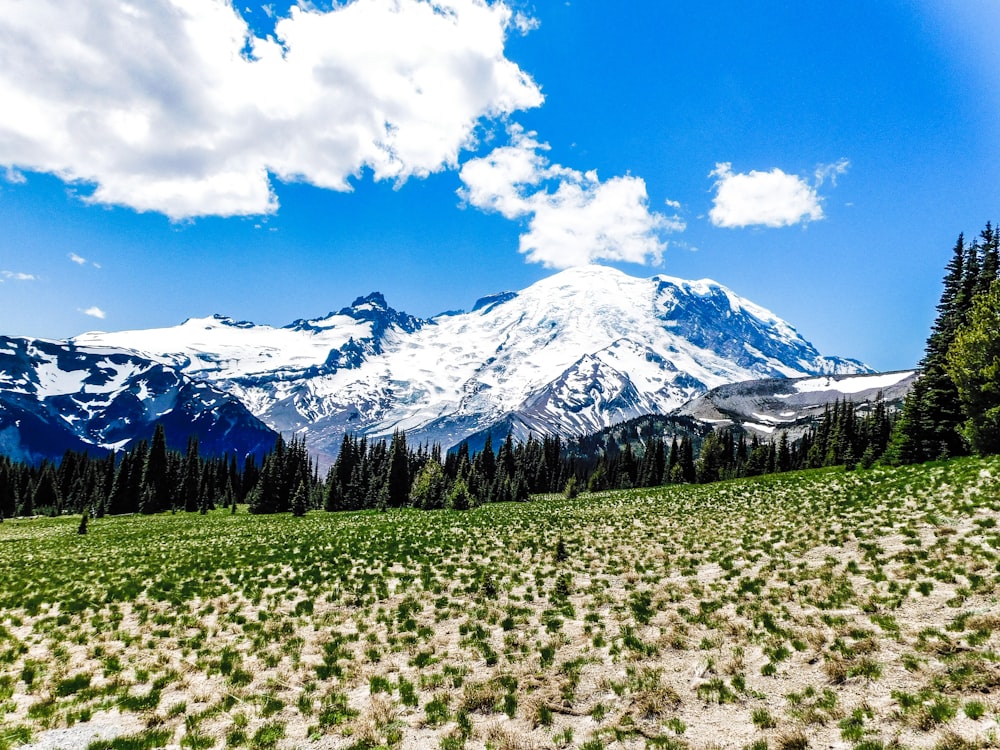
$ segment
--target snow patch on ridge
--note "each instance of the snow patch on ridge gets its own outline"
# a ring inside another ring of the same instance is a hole
[[[814,392],[834,390],[847,394],[855,394],[867,390],[888,388],[899,383],[914,374],[913,370],[840,379],[828,377],[798,380],[794,383],[794,387],[797,392]]]

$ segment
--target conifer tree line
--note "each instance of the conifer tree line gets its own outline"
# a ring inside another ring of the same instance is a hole
[[[409,507],[428,509],[450,508],[462,510],[485,503],[527,500],[530,494],[562,491],[571,477],[576,478],[582,468],[576,458],[566,458],[563,442],[559,437],[546,437],[540,440],[530,435],[528,441],[516,443],[509,434],[496,451],[489,435],[481,451],[472,454],[465,442],[457,450],[443,455],[441,445],[408,448],[404,432],[396,432],[389,443],[345,434],[337,459],[326,476],[323,507],[328,511]]]
[[[636,449],[630,441],[620,450],[608,451],[598,459],[587,480],[587,488],[593,491],[690,483],[707,483],[729,479],[805,469],[844,465],[851,469],[860,464],[868,468],[885,453],[892,430],[892,415],[880,393],[875,401],[856,404],[848,398],[826,406],[818,424],[796,439],[791,439],[784,430],[775,439],[765,440],[739,426],[713,430],[703,436],[698,447],[692,434],[674,435],[668,448],[663,438],[652,436]]]
[[[236,502],[244,502],[257,483],[259,470],[252,455],[241,464],[235,456],[203,457],[199,455],[197,438],[191,437],[184,452],[168,450],[162,425],[157,425],[151,441],[141,441],[129,450],[96,457],[68,450],[57,464],[46,460],[36,467],[0,456],[0,517],[4,517],[87,512],[92,517],[136,513],[150,514],[168,510],[207,511],[221,505],[230,506]]]
[[[977,238],[967,243],[963,233],[959,235],[946,269],[937,315],[926,343],[925,354],[920,364],[920,375],[906,399],[885,457],[887,463],[910,464],[976,453],[984,455],[1000,452],[1000,282],[1000,232],[988,222]]]
[[[510,435],[495,452],[489,437],[481,453],[470,453],[467,444],[444,456],[440,445],[409,448],[404,433],[396,433],[389,443],[345,435],[340,454],[323,481],[303,439],[286,442],[281,436],[259,466],[251,455],[241,465],[235,456],[201,458],[195,437],[189,440],[186,452],[169,451],[162,426],[157,426],[151,442],[142,441],[130,450],[94,459],[85,453],[67,452],[59,463],[45,462],[36,467],[0,456],[0,520],[16,516],[78,514],[98,518],[109,515],[171,511],[203,512],[244,503],[252,514],[290,512],[300,516],[313,509],[344,510],[402,507],[467,509],[488,502],[527,500],[531,493],[561,491],[577,471],[577,458],[565,458],[563,442],[557,437],[515,443]]]
[[[400,508],[465,510],[485,503],[526,501],[531,494],[561,492],[574,496],[584,489],[595,491],[717,481],[732,478],[831,465],[871,465],[885,450],[891,431],[891,416],[881,399],[860,408],[847,399],[826,408],[818,425],[796,441],[783,432],[777,440],[764,441],[736,426],[717,431],[688,432],[671,423],[674,432],[668,445],[664,435],[654,434],[641,441],[631,434],[620,449],[613,439],[600,443],[589,437],[590,456],[580,455],[582,441],[567,443],[557,436],[515,442],[509,434],[496,451],[489,436],[480,452],[472,453],[464,442],[456,451],[444,453],[440,445],[409,447],[404,433],[397,431],[389,442],[345,434],[338,457],[322,479],[303,439],[286,442],[281,436],[259,466],[251,455],[240,465],[235,456],[201,458],[196,438],[190,439],[185,452],[168,450],[162,426],[158,426],[149,445],[144,440],[128,451],[99,458],[68,451],[58,465],[46,461],[37,468],[0,457],[0,517],[81,513],[98,518],[108,515],[170,511],[201,512],[245,503],[250,513],[305,513],[316,508],[331,511]]]

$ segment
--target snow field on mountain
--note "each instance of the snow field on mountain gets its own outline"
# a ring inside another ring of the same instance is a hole
[[[847,394],[855,394],[867,390],[887,388],[897,384],[914,374],[914,370],[854,377],[847,379],[839,379],[831,377],[799,380],[794,383],[795,390],[799,392],[814,392],[830,390],[834,390]]]
[[[282,370],[299,370],[323,364],[331,350],[338,349],[352,339],[358,340],[371,337],[371,323],[340,315],[308,321],[315,329],[276,328],[271,326],[239,323],[222,316],[192,318],[175,327],[113,333],[93,332],[76,337],[73,341],[82,346],[97,343],[143,353],[167,364],[181,367],[190,375],[218,380],[239,378]]]
[[[193,377],[209,379],[237,398],[272,428],[311,436],[312,448],[327,452],[336,448],[344,431],[384,436],[399,428],[428,441],[454,441],[510,417],[530,423],[538,433],[580,435],[644,413],[667,413],[714,386],[762,377],[786,377],[866,371],[862,363],[825,358],[778,316],[710,280],[686,281],[663,275],[641,280],[604,266],[585,266],[556,273],[519,292],[494,296],[476,310],[419,321],[392,310],[376,293],[333,315],[276,329],[219,317],[192,319],[174,328],[106,334],[92,333],[76,338],[78,344],[123,346],[175,364]]]

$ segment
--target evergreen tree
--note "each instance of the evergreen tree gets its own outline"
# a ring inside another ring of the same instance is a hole
[[[713,432],[706,436],[702,443],[701,452],[696,469],[696,480],[700,483],[719,481],[723,470],[728,464],[727,454],[731,452],[732,447],[728,440],[728,435],[721,432]]]
[[[530,498],[529,488],[527,478],[522,470],[518,469],[514,473],[513,477],[509,481],[508,500],[514,502],[527,502]]]
[[[469,489],[466,483],[461,477],[454,481],[446,502],[446,507],[455,510],[468,510],[473,504]]]
[[[948,372],[956,385],[963,412],[967,417],[962,427],[976,453],[984,455],[1000,452],[1000,332],[1000,281],[995,281],[987,293],[977,296],[966,324],[958,332],[948,354]]]
[[[964,420],[958,391],[947,369],[947,353],[959,328],[963,323],[979,278],[979,267],[976,244],[966,249],[964,237],[960,233],[944,278],[942,295],[937,308],[938,314],[927,342],[918,382],[905,399],[902,416],[896,423],[886,460],[891,462],[914,463],[967,453],[965,442],[957,428]]]
[[[31,514],[22,515],[32,515],[46,512],[50,515],[57,515],[59,506],[59,499],[55,472],[51,464],[46,463],[43,467],[36,483],[33,489],[31,502],[33,510]]]
[[[693,483],[696,477],[693,444],[691,438],[686,435],[682,437],[680,448],[680,458],[679,462],[680,476],[684,483]]]
[[[991,223],[987,222],[986,226],[980,235],[982,256],[979,279],[976,288],[976,295],[988,293],[992,285],[1000,276],[1000,230],[994,228]]]
[[[256,486],[252,490],[248,499],[250,512],[256,514],[269,514],[277,512],[278,504],[279,479],[278,475],[279,471],[277,464],[280,458],[276,458],[276,453],[272,452],[264,460]]]
[[[675,475],[680,473],[674,470],[678,466],[680,459],[680,451],[676,435],[676,433],[672,438],[669,454],[664,472],[664,481],[671,483],[676,483]]]
[[[496,478],[497,466],[496,455],[493,447],[491,434],[487,434],[485,440],[483,448],[475,457],[472,466],[475,470],[476,474],[488,485],[492,485]]]
[[[17,515],[24,517],[29,517],[35,515],[34,502],[35,487],[29,482],[21,496],[21,500],[17,510]]]
[[[301,517],[305,515],[307,510],[307,501],[308,493],[304,482],[300,482],[296,490],[291,504],[293,516],[297,517]]]
[[[515,473],[515,454],[512,434],[509,431],[497,454],[497,474],[503,479],[510,479],[514,477]]]
[[[410,483],[408,465],[408,458],[405,434],[397,430],[393,435],[392,441],[389,451],[388,473],[386,482],[387,500],[389,507],[399,508],[405,505],[409,497]]]
[[[789,446],[788,435],[787,431],[782,431],[779,440],[776,457],[776,472],[786,472],[790,470],[791,466],[791,456]]]
[[[10,463],[6,457],[0,457],[0,517],[11,518],[15,515],[16,507],[15,485],[13,476],[14,470]]]
[[[891,439],[884,456],[884,461],[890,465],[900,465],[917,463],[929,460],[929,451],[926,436],[932,433],[931,416],[925,412],[926,400],[926,384],[923,378],[918,378],[904,400],[901,412],[895,423]]]
[[[428,458],[414,480],[411,490],[410,499],[413,507],[425,509],[438,509],[444,507],[447,489],[447,480],[441,465],[435,458]]]
[[[168,462],[166,442],[164,431],[162,424],[157,424],[142,474],[141,489],[140,511],[145,514],[149,514],[159,512],[168,508],[170,503],[170,485],[168,471]]]
[[[631,442],[626,442],[625,446],[617,462],[617,466],[615,486],[622,489],[626,489],[635,487],[637,482],[639,466],[632,451]]]
[[[188,441],[187,449],[183,465],[183,475],[180,490],[179,505],[183,506],[185,510],[190,512],[198,509],[201,498],[201,484],[202,466],[198,454],[198,441],[197,436],[191,436]],[[203,508],[205,503],[201,503]]]
[[[568,499],[574,499],[578,497],[579,493],[579,488],[576,476],[571,476],[565,486],[563,494]]]
[[[595,468],[588,479],[587,487],[589,492],[598,492],[606,490],[609,488],[608,472],[605,458],[603,455],[599,460]]]

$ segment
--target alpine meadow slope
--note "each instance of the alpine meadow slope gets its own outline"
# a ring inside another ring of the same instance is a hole
[[[561,271],[518,292],[505,292],[480,299],[470,310],[421,319],[393,310],[379,292],[358,299],[350,306],[320,318],[299,320],[280,328],[217,316],[191,319],[176,327],[113,333],[93,332],[73,338],[73,344],[129,350],[179,369],[234,396],[273,430],[304,435],[321,460],[335,456],[344,432],[381,437],[403,429],[412,441],[441,443],[446,449],[471,436],[499,428],[523,440],[528,434],[581,436],[637,415],[670,412],[696,396],[723,384],[762,378],[787,378],[872,372],[857,360],[823,356],[786,321],[711,280],[687,281],[663,275],[640,279],[606,266],[590,265]]]

